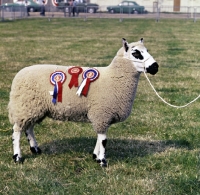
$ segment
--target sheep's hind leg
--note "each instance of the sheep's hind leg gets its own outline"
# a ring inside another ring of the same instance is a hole
[[[13,127],[13,132],[12,137],[13,147],[14,153],[13,157],[15,164],[16,162],[23,163],[23,160],[21,154],[20,144],[21,130],[16,123]]]
[[[98,158],[100,151],[100,144],[98,138],[97,139],[95,148],[93,152],[93,159],[96,161],[100,160]]]
[[[41,150],[38,146],[37,142],[34,135],[34,126],[30,126],[26,131],[25,133],[28,141],[30,145],[30,149],[33,154],[41,154]]]
[[[98,134],[96,145],[93,153],[93,159],[97,161],[98,164],[99,162],[100,166],[105,167],[107,167],[107,164],[105,156],[105,149],[107,141],[106,134]]]

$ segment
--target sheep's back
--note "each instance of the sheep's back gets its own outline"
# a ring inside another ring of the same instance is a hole
[[[62,120],[67,120],[67,118],[75,113],[74,107],[78,107],[81,109],[76,111],[76,116],[81,115],[88,108],[85,104],[84,98],[76,96],[76,88],[69,89],[68,84],[70,80],[71,76],[67,73],[68,67],[64,66],[48,65],[34,65],[23,69],[17,73],[13,81],[11,88],[10,97],[10,101],[8,106],[9,112],[9,119],[12,124],[16,122],[21,123],[20,121],[30,121],[35,122],[39,120],[47,115],[55,119]],[[62,102],[58,102],[54,105],[52,102],[52,97],[49,92],[54,90],[54,86],[50,82],[50,76],[55,70],[60,71],[66,72],[67,79],[63,85]]]
[[[87,97],[83,96],[77,96],[76,93],[78,88],[72,87],[71,90],[68,86],[72,76],[68,74],[69,67],[65,66],[49,65],[34,65],[23,69],[17,73],[13,81],[10,94],[10,101],[8,106],[9,112],[9,119],[12,124],[17,123],[21,126],[25,126],[25,123],[29,124],[37,122],[48,116],[54,119],[60,120],[83,121],[88,121],[93,122],[98,119],[103,120],[101,116],[105,116],[105,120],[117,120],[112,118],[120,117],[123,118],[127,115],[127,110],[132,104],[132,96],[131,92],[128,92],[128,96],[126,95],[131,85],[126,85],[128,78],[126,78],[123,66],[117,67],[107,66],[109,67],[99,67],[97,68],[100,74],[99,78],[95,81],[91,82]],[[48,91],[53,91],[54,87],[50,82],[50,75],[55,71],[62,71],[66,73],[67,78],[63,85],[62,102],[58,102],[54,105],[52,102],[52,97]],[[82,76],[79,76],[79,86],[83,79]],[[82,67],[84,71],[89,67]],[[130,105],[126,105],[128,100]],[[132,76],[128,74],[128,77]],[[132,81],[128,81],[130,84]],[[116,119],[120,121],[121,119]]]

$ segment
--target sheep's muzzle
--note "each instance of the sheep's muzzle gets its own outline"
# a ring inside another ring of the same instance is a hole
[[[158,72],[158,68],[159,66],[155,61],[152,65],[147,68],[146,69],[147,73],[149,73],[153,75],[154,75]]]

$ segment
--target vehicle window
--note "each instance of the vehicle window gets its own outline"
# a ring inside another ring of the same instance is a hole
[[[131,2],[129,2],[129,6],[135,6],[136,4],[137,3]]]
[[[24,3],[25,2],[18,1],[14,3],[17,3],[15,4],[23,5]]]
[[[122,4],[120,5],[124,6],[128,6],[128,2],[122,2]]]

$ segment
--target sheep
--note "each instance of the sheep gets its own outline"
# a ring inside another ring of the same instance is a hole
[[[71,67],[52,65],[35,65],[24,68],[18,72],[13,80],[10,93],[10,100],[8,105],[9,115],[9,120],[13,127],[13,132],[12,136],[14,153],[13,157],[14,161],[22,164],[23,160],[20,147],[20,141],[21,133],[24,131],[29,142],[31,153],[40,154],[41,150],[38,145],[34,135],[34,125],[42,121],[45,117],[49,117],[55,120],[81,122],[90,122],[97,134],[97,141],[93,153],[93,159],[103,167],[107,166],[105,151],[107,140],[106,134],[109,127],[112,124],[123,121],[130,115],[136,93],[140,73],[144,71],[153,75],[157,73],[158,69],[158,64],[148,52],[143,43],[143,37],[139,42],[128,43],[123,37],[122,42],[122,46],[119,50],[109,66],[96,68],[99,73],[99,78],[94,82],[90,84],[89,90],[86,96],[79,94],[79,96],[76,95],[77,88],[73,86],[74,87],[69,88],[68,84],[71,75],[66,71]],[[56,70],[66,72],[67,77],[65,82],[62,86],[62,101],[52,103],[52,97],[49,93],[53,87],[49,81],[49,76]],[[83,71],[88,70],[88,67],[82,67]],[[79,75],[78,82],[80,84],[82,79]]]

